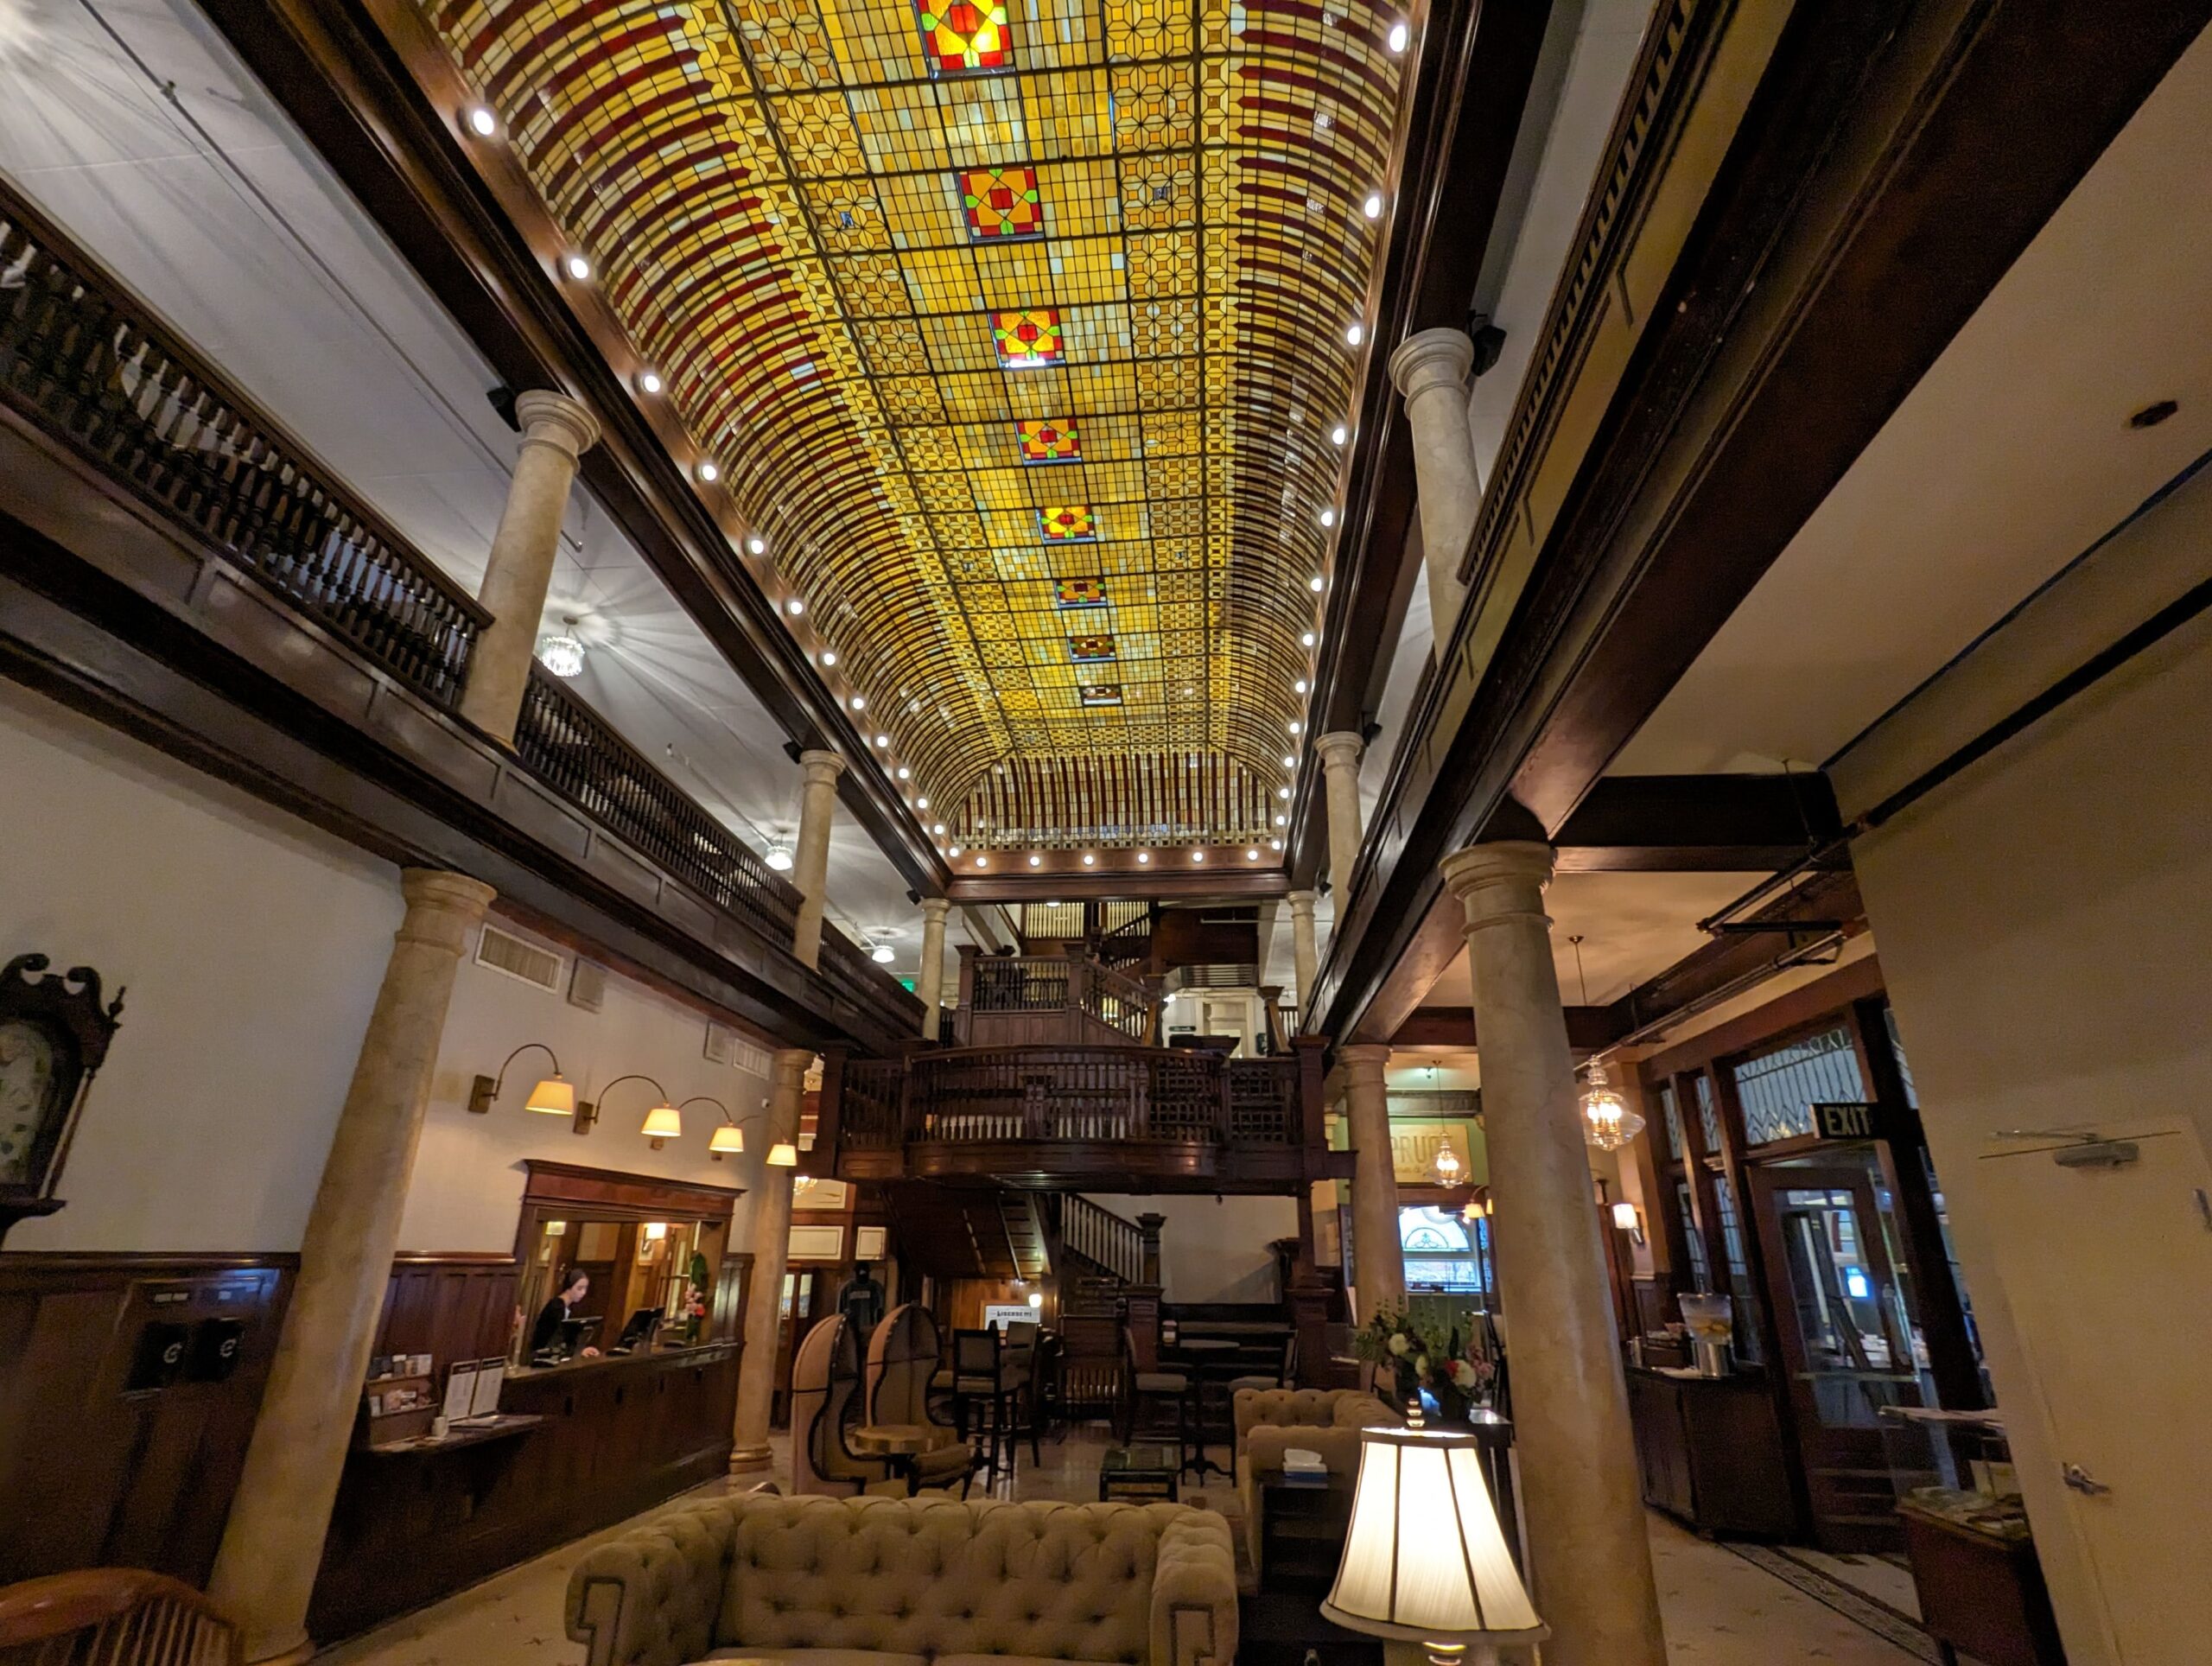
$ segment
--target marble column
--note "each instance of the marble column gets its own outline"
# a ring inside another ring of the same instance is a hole
[[[1295,1007],[1301,1018],[1313,995],[1319,968],[1314,913],[1317,893],[1308,889],[1287,893],[1293,923]]]
[[[950,906],[948,899],[931,898],[922,900],[924,927],[919,971],[916,980],[915,991],[924,1006],[920,1033],[925,1040],[936,1040],[940,1032],[945,930]]]
[[[1539,842],[1500,842],[1460,850],[1440,865],[1446,885],[1465,908],[1491,1180],[1500,1206],[1492,1222],[1508,1329],[1524,1517],[1537,1605],[1554,1633],[1542,1651],[1547,1666],[1663,1666],[1666,1660],[1621,1362],[1543,893],[1553,873],[1554,850]]]
[[[787,1262],[794,1169],[766,1167],[764,1161],[754,1197],[752,1230],[753,1252],[729,1470],[733,1473],[753,1472],[771,1466],[769,1439],[780,1328],[780,1295]],[[782,1049],[773,1053],[772,1088],[760,1149],[763,1159],[778,1141],[798,1141],[806,1075],[815,1056],[806,1049]]]
[[[1468,377],[1474,352],[1465,333],[1452,328],[1431,328],[1408,337],[1392,354],[1388,368],[1405,404],[1414,459],[1417,500],[1434,638],[1440,658],[1465,595],[1458,572],[1478,517],[1482,493],[1470,423]]]
[[[1330,874],[1338,919],[1341,926],[1350,900],[1351,880],[1363,835],[1358,778],[1363,747],[1359,734],[1346,730],[1317,735],[1313,746],[1323,761]]]
[[[516,409],[524,436],[479,593],[479,601],[493,614],[493,622],[479,636],[471,652],[460,714],[500,743],[512,745],[541,624],[578,459],[600,438],[600,425],[585,406],[558,392],[534,390],[518,396]]]
[[[242,1623],[249,1660],[304,1661],[312,1652],[306,1618],[397,1248],[404,1206],[457,968],[494,892],[483,883],[455,874],[409,868],[401,876],[406,906],[343,1103],[301,1244],[301,1265],[208,1589],[219,1606]]]
[[[794,952],[803,964],[811,969],[818,965],[824,908],[830,835],[836,806],[836,783],[845,766],[843,759],[834,751],[806,750],[799,757],[804,773],[800,818],[791,879],[802,895],[794,932]]]
[[[1380,1310],[1404,1308],[1405,1284],[1384,1072],[1392,1051],[1388,1046],[1350,1044],[1337,1047],[1336,1059],[1344,1071],[1349,1145],[1357,1154],[1351,1184],[1353,1258],[1359,1323],[1365,1324]]]

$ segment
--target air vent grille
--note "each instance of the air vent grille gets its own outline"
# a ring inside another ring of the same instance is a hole
[[[601,1012],[605,1002],[607,974],[606,968],[580,957],[574,963],[568,998],[570,1004],[593,1013]]]
[[[553,993],[560,991],[563,957],[486,923],[481,930],[477,963]]]

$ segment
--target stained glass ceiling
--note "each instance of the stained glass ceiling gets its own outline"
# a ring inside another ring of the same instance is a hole
[[[751,531],[747,541],[804,609],[791,620],[948,849],[1270,840],[1295,758],[1336,496],[1362,353],[1345,334],[1365,313],[1396,143],[1405,30],[1394,10],[1224,0],[421,0],[423,12],[646,361]]]

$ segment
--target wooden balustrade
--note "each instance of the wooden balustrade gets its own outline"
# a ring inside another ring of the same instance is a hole
[[[94,1568],[51,1575],[0,1588],[0,1666],[242,1666],[243,1649],[238,1630],[200,1592],[174,1578],[137,1568]]]
[[[335,474],[184,344],[181,338],[15,194],[0,184],[0,399],[48,435],[61,440],[400,681],[442,707],[458,701],[473,644],[490,615],[336,479]]]
[[[1082,955],[984,957],[963,950],[956,1033],[963,1044],[974,1046],[1044,1043],[1144,1045],[1153,1040],[1159,1001],[1149,985]]]

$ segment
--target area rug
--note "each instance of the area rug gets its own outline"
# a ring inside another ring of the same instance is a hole
[[[1726,1549],[1931,1666],[1941,1659],[1936,1644],[1915,1621],[1870,1596],[1775,1549],[1751,1542],[1722,1542]]]

